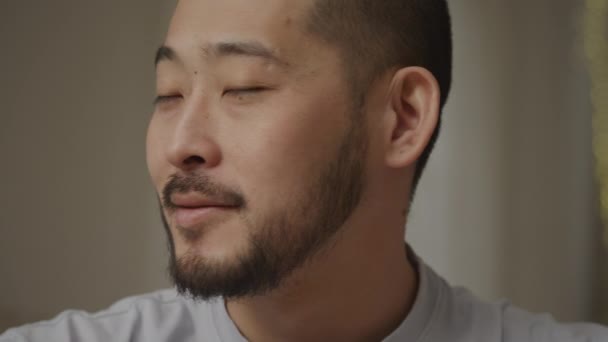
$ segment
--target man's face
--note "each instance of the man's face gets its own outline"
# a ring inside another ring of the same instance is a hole
[[[201,299],[219,296],[233,298],[262,294],[279,286],[284,278],[330,244],[358,204],[363,189],[365,152],[367,146],[364,117],[354,105],[346,84],[337,50],[327,46],[305,32],[305,23],[311,0],[181,0],[174,15],[157,69],[157,92],[160,97],[150,123],[147,141],[147,157],[150,174],[160,198],[162,211],[171,247],[171,273],[179,289]]]

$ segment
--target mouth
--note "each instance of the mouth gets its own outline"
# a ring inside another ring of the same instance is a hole
[[[205,223],[215,216],[224,214],[235,209],[235,207],[223,206],[205,206],[201,207],[179,207],[175,209],[173,215],[174,215],[175,223],[181,228],[192,229]]]
[[[237,209],[237,206],[193,193],[188,193],[184,194],[175,194],[170,197],[170,211],[173,215],[175,222],[180,228],[189,229],[193,229],[203,224],[216,216],[225,214],[233,210]]]

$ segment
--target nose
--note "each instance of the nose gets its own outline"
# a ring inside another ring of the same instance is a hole
[[[208,109],[203,105],[196,105],[185,109],[179,117],[167,150],[167,159],[174,167],[184,172],[192,172],[202,168],[206,169],[215,167],[221,162],[221,153],[219,147],[212,137],[212,131],[210,118]]]

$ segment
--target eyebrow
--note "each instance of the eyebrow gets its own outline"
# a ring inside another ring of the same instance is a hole
[[[285,67],[289,66],[289,64],[280,58],[269,48],[259,42],[253,41],[246,41],[238,42],[221,42],[208,45],[201,48],[202,54],[204,58],[215,57],[221,57],[238,56],[260,58],[272,63]],[[157,50],[155,58],[155,65],[158,65],[162,61],[174,61],[178,60],[177,54],[173,48],[163,45]]]
[[[162,61],[173,61],[176,59],[176,55],[175,51],[171,48],[163,45],[159,48],[158,49],[155,56],[155,66],[156,66]]]

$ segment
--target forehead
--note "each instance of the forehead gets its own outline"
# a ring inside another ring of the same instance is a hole
[[[255,41],[271,48],[273,52],[286,59],[301,54],[302,43],[312,37],[305,33],[306,21],[313,0],[180,0],[175,11],[167,36],[166,43],[181,50],[224,41]]]

